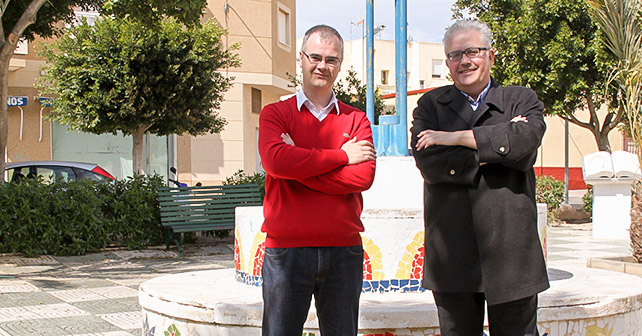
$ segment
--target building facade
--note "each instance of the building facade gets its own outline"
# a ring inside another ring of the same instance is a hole
[[[289,88],[286,72],[295,73],[295,44],[296,0],[233,0],[223,1],[209,0],[203,15],[203,20],[214,20],[229,31],[224,43],[228,46],[238,43],[240,48],[237,52],[242,62],[241,67],[219,70],[234,78],[232,87],[226,94],[218,114],[229,122],[221,133],[195,137],[189,135],[162,137],[150,135],[145,137],[145,172],[158,173],[167,176],[170,165],[177,167],[179,180],[190,185],[200,182],[204,184],[218,184],[241,169],[249,173],[260,170],[260,161],[257,150],[258,118],[262,106],[271,102],[278,101],[280,96],[294,92]],[[132,174],[132,137],[107,135],[94,135],[69,131],[66,127],[46,119],[49,109],[46,103],[46,97],[41,97],[34,86],[44,60],[37,56],[36,49],[41,40],[31,43],[22,43],[17,49],[11,61],[9,76],[9,127],[7,151],[5,155],[7,162],[35,160],[54,160],[96,162],[118,178],[124,178]],[[95,19],[96,13],[77,12],[77,16]]]
[[[598,151],[596,140],[590,131],[574,124],[569,124],[567,137],[565,122],[559,117],[550,116],[545,118],[547,130],[543,140],[535,167],[537,174],[551,175],[559,180],[564,181],[566,160],[568,160],[569,172],[569,189],[586,189],[582,174],[582,158],[587,155]],[[412,126],[412,114],[419,98],[426,92],[433,88],[452,84],[446,64],[443,44],[439,43],[419,42],[408,42],[407,57],[407,80],[408,86],[407,107],[408,127]],[[395,41],[380,40],[374,39],[374,84],[381,92],[387,106],[394,109],[395,103]],[[365,54],[365,39],[360,39],[345,42],[345,58],[342,64],[342,76],[346,75],[347,69],[354,68],[362,82],[366,83]],[[613,151],[625,150],[634,151],[627,143],[622,133],[616,128],[609,133],[610,144]],[[590,117],[588,111],[578,111],[577,115],[579,120],[588,121]],[[607,110],[603,108],[598,111],[599,120],[604,120]],[[565,142],[568,142],[568,159],[566,153]]]
[[[227,75],[234,77],[234,85],[226,94],[219,113],[229,122],[222,133],[195,137],[189,136],[177,136],[177,167],[180,180],[191,185],[200,182],[205,185],[218,184],[239,170],[250,173],[262,170],[258,153],[258,121],[261,108],[265,105],[279,100],[281,96],[293,93],[295,89],[288,87],[289,82],[286,73],[296,74],[296,49],[295,44],[296,0],[236,0],[220,1],[210,0],[203,19],[216,19],[228,32],[226,44],[240,43],[241,48],[237,51],[242,61],[242,66],[227,70]]]

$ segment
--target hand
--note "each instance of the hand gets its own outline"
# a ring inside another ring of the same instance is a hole
[[[519,115],[517,116],[512,119],[511,118],[511,122],[523,122],[528,123],[528,122],[527,118],[522,116],[523,115]]]
[[[373,144],[365,140],[357,141],[355,137],[342,145],[341,149],[345,151],[348,156],[349,161],[349,165],[357,164],[363,162],[372,160],[376,160],[376,152],[374,148]]]
[[[439,131],[431,130],[424,130],[418,134],[418,139],[416,147],[418,151],[428,147],[432,145],[443,145],[450,146],[455,145],[453,134],[452,132]]]
[[[456,146],[463,146],[476,149],[477,147],[472,130],[458,131],[449,132],[445,131],[425,130],[417,135],[418,139],[416,147],[417,150],[421,150],[433,145]]]
[[[288,133],[282,133],[281,136],[281,138],[283,141],[285,143],[292,146],[295,146],[295,144],[293,140]]]

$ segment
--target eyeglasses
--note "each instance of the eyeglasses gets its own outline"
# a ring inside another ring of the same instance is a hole
[[[311,64],[315,65],[321,63],[324,59],[321,55],[315,54],[308,55],[305,51],[301,51],[302,54],[306,56]],[[331,66],[333,67],[338,65],[341,61],[339,58],[331,56],[327,57],[325,57],[325,61],[326,65]]]
[[[481,52],[485,50],[489,50],[491,48],[485,47],[470,47],[466,49],[462,51],[462,50],[453,51],[449,53],[447,53],[447,57],[449,61],[460,61],[465,53],[468,58],[472,58],[479,57]]]

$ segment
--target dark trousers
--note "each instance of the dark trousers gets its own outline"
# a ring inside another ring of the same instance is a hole
[[[438,311],[441,336],[479,336],[483,335],[485,297],[483,293],[449,293],[432,291]],[[499,304],[488,306],[488,319],[490,336],[539,336],[537,329],[537,294],[526,298]]]
[[[363,269],[363,249],[361,245],[345,247],[266,248],[263,266],[263,298],[264,302],[262,332],[262,336],[301,336],[313,295],[314,296],[321,335],[334,336],[357,336],[358,322],[359,299],[362,287]]]

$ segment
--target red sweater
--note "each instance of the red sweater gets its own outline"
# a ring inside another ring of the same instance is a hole
[[[354,165],[348,165],[348,156],[340,147],[350,139],[373,141],[370,123],[363,112],[339,101],[339,115],[334,108],[323,121],[319,121],[304,105],[298,111],[295,96],[287,100],[265,106],[260,114],[259,151],[266,175],[266,194],[264,202],[264,222],[262,229],[267,235],[265,247],[345,246],[361,245],[360,233],[364,230],[360,217],[363,206],[361,192],[367,190],[373,182],[375,170],[375,161],[369,161]],[[296,146],[286,145],[281,138],[282,133],[289,133]]]

